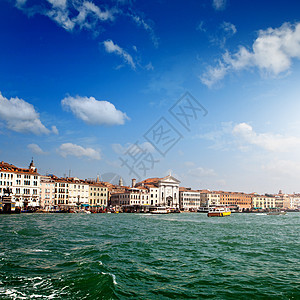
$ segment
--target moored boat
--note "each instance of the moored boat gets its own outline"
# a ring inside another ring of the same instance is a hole
[[[284,211],[275,211],[267,213],[267,215],[284,215],[287,213]]]
[[[231,212],[229,208],[225,207],[214,207],[212,208],[211,208],[209,212],[207,214],[208,217],[219,217],[230,216],[231,214]]]
[[[150,211],[151,214],[168,214],[170,211],[165,207],[155,207],[154,210]]]

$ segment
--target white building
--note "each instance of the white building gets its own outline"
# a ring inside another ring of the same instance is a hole
[[[32,159],[28,169],[24,168],[19,168],[11,164],[6,163],[2,161],[0,164],[0,196],[3,196],[3,188],[10,188],[11,192],[12,200],[15,204],[16,207],[26,208],[29,207],[40,207],[40,176],[37,171]]]
[[[69,188],[69,206],[76,206],[80,205],[87,206],[89,205],[89,184],[86,183],[78,178],[74,177],[76,178],[68,178]]]
[[[276,202],[275,197],[258,195],[256,195],[252,197],[252,208],[255,209],[272,209],[276,208]]]
[[[194,190],[189,189],[191,188],[185,188],[183,187],[179,189],[180,193],[180,209],[183,210],[187,211],[196,210],[200,207],[201,197],[200,191]]]
[[[298,194],[296,195],[292,195],[289,197],[290,201],[290,208],[293,209],[300,209],[300,195]]]
[[[180,181],[170,175],[163,178],[150,178],[142,181],[137,184],[136,183],[136,187],[142,186],[148,188],[150,193],[150,205],[159,206],[163,206],[174,207],[179,208],[179,187]]]
[[[52,176],[52,178],[55,182],[55,191],[54,204],[55,208],[60,208],[67,209],[69,206],[69,184],[67,180],[63,178],[57,178],[56,176]]]

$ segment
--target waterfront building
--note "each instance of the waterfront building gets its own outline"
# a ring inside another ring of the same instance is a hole
[[[290,202],[290,208],[293,209],[300,209],[300,194],[294,194],[289,196]]]
[[[190,188],[180,187],[179,190],[179,196],[180,206],[180,210],[191,211],[196,211],[200,206],[201,200],[201,196],[200,191],[194,190],[193,190]]]
[[[218,192],[206,190],[201,190],[200,193],[200,200],[201,198],[200,206],[202,207],[206,207],[219,206],[220,204],[220,193]]]
[[[68,183],[68,205],[73,208],[77,206],[83,206],[88,207],[89,205],[89,184],[85,181],[79,179],[79,178],[75,177],[73,178],[68,178],[66,179]]]
[[[16,207],[24,208],[31,207],[38,207],[40,204],[40,176],[37,172],[37,169],[34,164],[33,159],[28,168],[20,168],[2,161],[0,164],[0,196],[3,196],[3,188],[9,188],[12,194],[12,201]]]
[[[276,208],[276,204],[275,197],[264,195],[266,196],[260,195],[254,195],[252,198],[252,208],[255,209],[272,209]]]
[[[128,210],[136,208],[137,209],[144,209],[149,206],[150,201],[149,203],[150,198],[149,195],[149,191],[146,187],[143,186],[137,187],[126,188],[124,192],[118,192],[111,194],[111,205],[117,209],[123,208],[121,209],[125,210]]]
[[[180,181],[170,175],[162,178],[152,178],[146,179],[134,185],[137,187],[143,186],[149,189],[152,196],[150,200],[150,205],[161,206],[167,206],[172,207],[179,208],[179,187]]]
[[[41,174],[40,179],[40,207],[46,210],[49,210],[53,208],[54,207],[55,193],[55,181],[50,177],[52,176],[42,176]]]
[[[52,178],[55,182],[55,189],[54,206],[60,208],[64,209],[68,209],[69,207],[69,185],[68,181],[64,178],[59,178],[53,175]]]
[[[157,178],[149,178],[151,179],[147,179],[137,184],[136,183],[136,179],[132,179],[132,187],[143,187],[147,189],[149,195],[148,200],[145,205],[158,206],[160,205],[160,189],[158,185],[158,181]]]
[[[89,197],[88,199],[90,207],[95,208],[100,208],[104,209],[108,205],[108,201],[109,193],[108,188],[104,183],[100,182],[90,182],[89,185]]]
[[[290,209],[290,198],[288,194],[283,194],[281,189],[277,195],[275,195],[275,204],[277,208],[282,209]]]
[[[242,211],[250,210],[252,205],[252,194],[247,194],[240,192],[227,192],[221,191],[220,194],[220,205],[233,206],[237,206],[241,212]]]

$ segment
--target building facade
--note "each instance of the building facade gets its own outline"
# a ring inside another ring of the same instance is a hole
[[[3,188],[9,188],[11,192],[12,200],[15,206],[25,209],[29,207],[35,208],[40,206],[40,177],[34,164],[33,159],[30,164],[28,169],[24,168],[20,168],[2,161],[0,164],[0,197],[3,193]]]
[[[69,194],[68,197],[68,203],[69,207],[84,206],[89,206],[89,184],[84,181],[79,179],[80,178],[74,177],[76,178],[67,178]]]
[[[144,180],[133,186],[133,187],[137,187],[141,186],[147,188],[150,193],[150,205],[159,206],[163,206],[174,207],[179,209],[179,187],[180,181],[170,175],[163,178],[151,178]]]
[[[214,206],[219,206],[220,204],[220,193],[217,192],[204,190],[205,191],[200,191],[200,195],[201,201],[200,206],[202,207],[206,207],[206,208]]]
[[[272,209],[276,208],[276,204],[275,197],[258,195],[254,195],[252,198],[252,208],[255,209]]]
[[[237,192],[222,192],[224,191],[220,192],[220,205],[230,206],[234,206],[238,207],[240,211],[250,210],[252,206],[252,195],[250,194],[241,193]]]
[[[54,176],[52,176],[52,178],[55,182],[55,188],[54,207],[57,208],[64,209],[68,209],[69,207],[69,184],[67,180],[63,178],[58,178]]]
[[[107,207],[108,205],[108,200],[109,194],[108,187],[106,187],[103,183],[99,182],[94,182],[96,183],[90,183],[89,186],[89,198],[88,200],[90,207],[95,208],[101,208],[103,209]]]
[[[201,200],[201,196],[200,191],[194,190],[192,190],[189,188],[180,187],[179,190],[180,210],[191,211],[196,211],[200,206]]]
[[[55,192],[55,181],[49,176],[40,176],[40,204],[41,208],[46,210],[50,210],[54,208]]]

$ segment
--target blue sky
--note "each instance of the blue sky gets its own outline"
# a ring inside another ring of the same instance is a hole
[[[300,70],[300,22],[298,1],[237,1],[218,0],[196,1],[139,1],[45,0],[41,1],[23,0],[13,1],[5,0],[0,2],[0,93],[0,152],[2,160],[25,167],[33,156],[40,173],[53,173],[59,176],[70,173],[81,178],[94,178],[99,174],[106,180],[105,174],[114,173],[122,176],[127,185],[132,177],[162,177],[170,172],[186,186],[201,189],[207,188],[261,193],[278,191],[299,192],[300,160],[298,156],[300,148],[299,94]],[[187,91],[208,113],[198,112],[197,119],[191,117],[189,128],[185,128],[168,111]],[[162,117],[171,125],[171,129],[180,135],[179,141],[163,153],[147,133]]]

